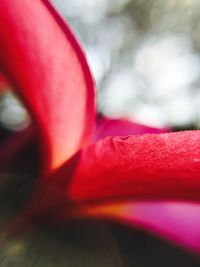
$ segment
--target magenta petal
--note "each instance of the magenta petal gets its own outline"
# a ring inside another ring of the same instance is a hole
[[[104,118],[99,119],[96,128],[94,140],[97,141],[106,137],[113,136],[121,136],[136,135],[140,135],[148,133],[152,133],[156,134],[161,133],[168,132],[171,130],[168,128],[162,129],[151,127],[137,123],[124,119],[114,119],[108,118],[102,117]]]
[[[37,123],[39,131],[39,136],[42,146],[44,167],[43,172],[47,172],[59,166],[79,149],[89,142],[92,131],[94,119],[94,83],[84,54],[68,25],[66,25],[51,5],[48,0],[0,0],[0,66],[5,75],[11,80],[15,87],[16,91],[24,102],[27,108],[31,113]]]
[[[184,246],[197,252],[200,252],[200,204],[177,202],[133,202],[135,203],[129,202],[125,203],[116,203],[105,205],[94,206],[88,209],[88,214],[86,211],[84,216],[99,216],[109,220],[117,221],[123,223],[127,224],[131,226],[138,227],[150,231],[166,238],[171,241],[173,241],[180,245]]]

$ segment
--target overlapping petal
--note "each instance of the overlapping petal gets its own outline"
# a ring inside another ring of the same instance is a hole
[[[67,191],[68,196],[74,201],[87,202],[94,202],[125,199],[149,199],[192,200],[200,201],[200,131],[185,131],[185,132],[158,134],[150,134],[138,136],[106,138],[80,152],[79,157],[79,164],[71,180],[71,183]]]
[[[25,0],[0,0],[0,15],[1,19],[0,28],[0,62],[1,68],[5,75],[11,80],[15,87],[17,92],[23,100],[35,119],[38,125],[40,139],[43,149],[44,172],[46,173],[59,166],[72,155],[81,147],[88,143],[91,135],[94,117],[94,86],[92,77],[84,55],[77,41],[69,28],[63,21],[50,4],[48,0],[37,0],[33,1]]]

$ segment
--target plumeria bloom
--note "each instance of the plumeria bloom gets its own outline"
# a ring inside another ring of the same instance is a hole
[[[200,251],[200,207],[198,203],[200,199],[200,131],[188,131],[176,133],[162,133],[165,131],[131,123],[125,120],[100,119],[96,126],[94,82],[84,54],[78,42],[68,26],[58,14],[48,0],[0,0],[0,69],[2,73],[11,83],[16,93],[25,105],[32,117],[41,154],[41,166],[40,173],[32,199],[23,212],[27,216],[36,221],[61,223],[69,219],[98,217],[148,229],[180,244],[196,251]]]

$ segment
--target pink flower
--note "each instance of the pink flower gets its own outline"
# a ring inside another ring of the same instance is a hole
[[[61,223],[68,219],[99,216],[131,225],[149,229],[192,249],[200,251],[200,206],[196,202],[200,202],[200,131],[192,131],[161,134],[162,130],[155,129],[121,120],[102,119],[96,128],[95,123],[94,83],[84,54],[70,29],[47,0],[0,0],[0,69],[13,85],[17,93],[31,114],[37,129],[36,133],[41,149],[41,175],[38,179],[37,187],[30,202],[23,214],[44,223],[50,217],[52,222]]]

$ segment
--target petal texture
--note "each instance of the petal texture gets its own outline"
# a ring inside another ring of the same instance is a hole
[[[59,166],[72,155],[81,147],[88,143],[92,130],[94,118],[94,84],[85,56],[73,34],[67,25],[63,21],[51,5],[48,0],[0,0],[0,16],[1,20],[0,29],[0,62],[1,68],[5,75],[11,80],[15,87],[17,92],[21,97],[37,122],[40,140],[43,148],[43,159],[44,163],[43,172],[47,173]]]
[[[126,199],[145,199],[196,200],[200,201],[200,131],[186,131],[184,132],[160,134],[158,135],[150,134],[138,136],[107,138],[83,150],[79,155],[79,165],[71,179],[70,185],[67,191],[68,196],[73,200],[77,201],[90,202]]]

